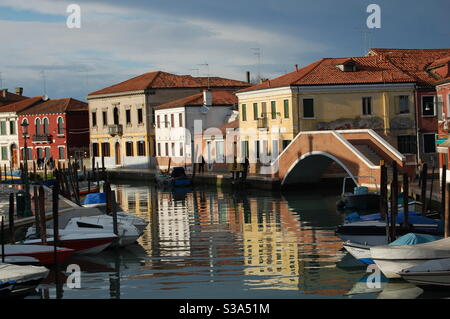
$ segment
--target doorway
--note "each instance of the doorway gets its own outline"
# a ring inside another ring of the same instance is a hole
[[[117,142],[115,144],[115,163],[116,165],[120,165],[121,163],[121,155],[120,144],[121,143]]]

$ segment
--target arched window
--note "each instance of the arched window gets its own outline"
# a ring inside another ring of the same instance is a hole
[[[43,124],[43,128],[44,134],[48,135],[49,133],[49,122],[48,118],[44,118]]]
[[[113,114],[114,124],[117,125],[119,124],[119,111],[117,107],[115,107],[113,111]]]
[[[64,134],[63,119],[62,117],[58,117],[57,121],[58,129],[58,135],[62,135]]]
[[[35,129],[35,133],[36,135],[40,135],[41,133],[41,120],[40,118],[36,118],[35,124],[36,128]]]

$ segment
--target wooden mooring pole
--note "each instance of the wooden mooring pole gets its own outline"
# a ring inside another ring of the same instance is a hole
[[[409,221],[409,178],[408,173],[404,172],[403,175],[403,228],[408,229],[410,228]]]
[[[441,218],[443,218],[445,214],[446,205],[447,201],[446,194],[447,177],[446,176],[447,166],[444,164],[442,168],[441,183]]]
[[[380,161],[380,167],[381,165],[380,174],[380,212],[381,214],[384,218],[386,222],[386,237],[388,242],[389,242],[390,236],[390,230],[389,223],[390,225],[388,214],[388,198],[387,177],[387,168],[385,165],[384,161]]]
[[[448,238],[450,235],[450,184],[446,184],[446,196],[445,194],[446,200],[446,204],[444,214],[445,228],[444,232],[445,234],[445,238]]]
[[[1,239],[0,237],[1,243],[1,247],[2,259],[2,263],[5,263],[5,250],[4,233],[4,216],[0,216],[1,220]]]
[[[425,162],[422,167],[421,178],[421,193],[420,200],[422,203],[422,215],[426,215],[425,214],[427,210],[426,192],[427,186],[427,165]]]
[[[9,200],[9,220],[8,218],[9,224],[9,229],[10,243],[15,243],[15,236],[14,217],[15,208],[14,205],[14,193],[10,193]]]
[[[392,164],[393,175],[393,179],[391,185],[391,241],[394,241],[396,238],[396,220],[398,213],[398,169],[397,164],[394,160]]]
[[[59,237],[59,214],[58,216],[59,210],[59,182],[57,179],[52,189],[52,204],[53,226],[53,230],[54,252],[54,262],[56,267],[58,267],[57,249],[58,245]]]
[[[41,226],[39,208],[40,210],[38,193],[38,188],[39,187],[35,186],[33,188],[33,199],[34,207],[35,225],[36,223],[35,232],[37,238],[41,238],[41,231],[40,233]]]
[[[46,225],[45,198],[45,193],[42,184],[39,188],[39,205],[40,223],[41,227],[40,231],[41,239],[42,243],[45,244],[47,243]]]

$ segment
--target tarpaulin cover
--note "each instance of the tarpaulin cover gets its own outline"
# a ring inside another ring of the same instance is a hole
[[[441,239],[442,239],[442,237],[423,234],[422,234],[409,233],[405,235],[390,243],[389,245],[393,246],[406,245],[413,245],[425,243],[435,241]]]
[[[83,202],[83,205],[94,204],[106,203],[106,193],[89,193],[91,194],[87,194]]]

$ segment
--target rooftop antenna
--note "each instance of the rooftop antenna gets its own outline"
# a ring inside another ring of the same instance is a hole
[[[205,62],[204,64],[199,64],[199,66],[205,66],[207,67],[207,71],[208,85],[208,91],[210,88],[210,73],[209,64]]]
[[[46,79],[45,70],[41,70],[40,73],[42,77],[43,85],[43,92],[45,96],[47,92],[46,91]]]
[[[367,29],[363,29],[355,29],[358,31],[362,33],[362,37],[363,45],[362,43],[363,56],[365,56],[371,48],[372,46],[372,40],[371,36],[373,32]]]
[[[192,69],[188,69],[191,71],[196,71],[196,76],[199,77],[199,68],[194,68]]]
[[[252,53],[257,56],[258,62],[258,80],[262,79],[261,78],[260,66],[261,62],[261,58],[262,54],[261,52],[261,48],[257,47],[258,48],[252,48],[250,49],[254,52]]]

